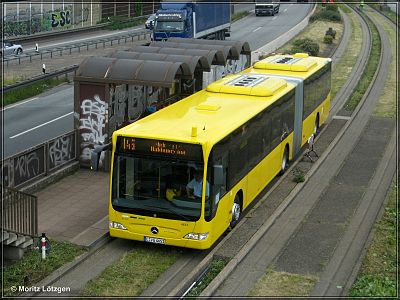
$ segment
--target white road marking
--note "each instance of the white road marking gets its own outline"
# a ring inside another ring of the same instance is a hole
[[[275,20],[277,17],[278,16],[274,16],[272,20]]]
[[[3,111],[7,110],[8,109],[13,108],[20,105],[30,102],[34,100],[38,99],[38,97],[36,97],[23,101],[10,105],[4,108]]]
[[[252,31],[255,32],[261,29],[263,27],[259,27],[254,30]]]
[[[13,139],[17,137],[39,128],[49,124],[58,120],[74,113],[75,112],[71,112],[66,114],[49,121],[42,124],[34,127],[25,131],[10,137],[10,139]]]
[[[284,12],[288,11],[286,10],[288,9],[284,9]]]

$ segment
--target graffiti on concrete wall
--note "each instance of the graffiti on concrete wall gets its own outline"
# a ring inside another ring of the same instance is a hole
[[[8,159],[4,161],[3,160],[1,169],[2,179],[2,184],[7,187],[13,187],[14,185],[14,160],[12,159]]]
[[[110,134],[114,131],[135,121],[142,117],[145,111],[153,112],[157,109],[157,105],[162,97],[163,91],[161,87],[146,86],[130,85],[122,84],[120,85],[110,85],[110,96],[109,109],[110,113],[109,122]]]
[[[15,36],[35,34],[36,33],[57,30],[72,27],[77,27],[95,25],[91,23],[100,21],[99,11],[97,11],[96,7],[86,3],[77,3],[73,4],[69,3],[47,2],[49,3],[34,3],[26,4],[8,3],[4,5],[5,12],[3,20],[0,24],[4,26],[4,36],[10,37]],[[89,18],[91,15],[91,21]]]
[[[28,181],[45,173],[45,144],[35,149],[14,157],[11,166],[10,164],[7,171],[8,173],[9,182],[16,186]]]
[[[104,100],[102,100],[98,94],[95,94],[92,99],[84,99],[81,103],[80,108],[81,108],[79,124],[79,128],[81,139],[81,149],[80,160],[86,164],[90,164],[90,160],[91,152],[96,145],[101,145],[107,142],[107,135],[105,126],[108,113],[108,109]],[[100,161],[100,167],[103,167],[104,153],[101,154]]]
[[[80,149],[78,154],[81,166],[90,166],[91,154],[96,145],[103,145],[109,142],[109,137],[111,137],[114,131],[134,122],[149,113],[151,113],[167,105],[166,95],[170,96],[176,90],[171,88],[138,85],[116,84],[107,85],[108,93],[106,98],[106,86],[95,84],[80,83],[79,86],[79,100],[75,104],[75,126],[79,131],[79,145]],[[105,152],[101,152],[99,168],[107,167],[104,164]]]
[[[166,88],[152,86],[148,86],[146,92],[146,96],[147,100],[146,109],[149,112],[153,112],[161,108],[160,105],[165,98]]]
[[[39,159],[37,155],[37,153],[33,152],[34,153],[29,153],[25,155],[18,157],[15,162],[15,170],[18,174],[20,178],[33,177],[39,174]]]
[[[248,67],[249,67],[250,63],[250,57],[247,55],[240,55],[238,60],[228,59],[226,64],[225,66],[221,66],[213,65],[211,68],[210,72],[203,72],[203,88],[205,88],[210,84],[215,81],[224,77],[229,74],[235,74],[243,70]]]
[[[72,16],[70,11],[68,10],[64,11],[55,12],[51,13],[51,26],[52,28],[61,27],[69,27],[67,26],[71,24],[71,18]]]
[[[245,69],[248,65],[248,59],[246,55],[240,55],[239,60],[228,59],[226,65],[224,66],[216,67],[215,80],[217,80],[229,74],[235,74]]]
[[[60,137],[50,142],[49,143],[48,151],[49,161],[49,169],[51,170],[57,167],[61,166],[75,158],[75,137],[73,133],[69,135]]]
[[[8,158],[1,162],[0,168],[2,173],[2,184],[7,187],[18,187],[30,181],[35,178],[52,172],[76,158],[75,141],[75,130],[62,136],[46,142],[37,146],[33,149],[18,154]]]
[[[190,95],[194,93],[195,91],[195,79],[189,79],[185,80],[182,80],[182,94],[188,94]]]

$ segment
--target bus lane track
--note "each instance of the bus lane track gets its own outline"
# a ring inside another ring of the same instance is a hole
[[[295,170],[295,167],[299,162],[304,154],[300,154],[287,171],[286,175],[276,179],[266,190],[261,193],[253,208],[246,214],[236,228],[231,232],[210,252],[202,263],[187,276],[188,280],[175,287],[169,296],[180,296],[204,271],[208,266],[214,257],[223,257],[231,260],[221,273],[215,279],[201,296],[209,296],[223,280],[237,265],[242,260],[257,241],[279,217],[283,211],[287,208],[296,194],[303,188],[304,184],[296,185],[287,175]],[[308,177],[317,170],[319,165],[326,157],[343,134],[344,130],[338,135],[341,128],[348,123],[346,120],[334,120],[335,126],[330,125],[323,127],[317,139],[316,145],[318,154],[324,152],[323,156],[313,165],[307,176]],[[367,26],[363,25],[364,39],[363,48],[367,48],[362,53],[353,68],[361,72],[352,72],[352,75],[337,94],[332,102],[336,103],[343,97],[345,93],[353,90],[357,84],[368,59],[370,47],[370,33]],[[346,30],[342,41],[333,55],[336,61],[345,50],[351,30],[348,19],[344,16]],[[242,236],[242,241],[229,243],[230,239],[234,240],[238,236]],[[331,115],[335,115],[339,111],[340,107],[333,110]],[[275,201],[271,201],[271,194],[276,194]],[[247,241],[246,247],[242,245]],[[336,140],[332,141],[336,136]]]
[[[329,188],[328,171],[332,178],[352,159],[344,160],[350,156],[355,145],[362,145],[365,140],[355,138],[363,133],[369,137],[375,125],[379,125],[376,121],[369,118],[375,105],[387,76],[387,71],[390,58],[387,48],[383,47],[381,55],[381,63],[368,90],[355,112],[351,121],[347,123],[337,138],[331,145],[333,149],[328,158],[326,154],[331,151],[325,151],[322,158],[318,160],[323,165],[319,170],[315,164],[312,170],[317,172],[309,177],[309,182],[297,191],[302,195],[302,201],[294,202],[283,212],[274,225],[272,221],[267,222],[274,226],[270,228],[266,222],[263,227],[263,231],[257,232],[249,242],[232,260],[225,269],[221,272],[200,296],[220,295],[243,296],[243,290],[248,290],[274,261],[278,257],[276,264],[285,271],[288,266],[287,261],[296,254],[289,249],[297,243],[286,244],[292,234],[298,234],[303,221],[307,214],[308,210],[315,208],[320,195]],[[332,263],[337,268],[334,274],[331,267],[323,276],[325,287],[330,293],[321,293],[321,287],[314,291],[313,296],[330,295],[334,291],[339,292],[341,296],[344,290],[333,287],[334,283],[327,278],[335,277],[349,280],[342,285],[349,286],[350,276],[344,262],[350,262],[341,256],[342,263],[339,267]],[[381,124],[381,134],[389,140],[393,124]],[[347,240],[359,239],[356,245],[365,244],[365,233],[362,237],[353,236]],[[393,138],[391,143],[380,141],[379,146],[393,148]],[[385,36],[377,25],[382,41],[382,45],[387,45]],[[384,156],[389,158],[391,154],[389,150]],[[388,172],[389,182],[391,178],[393,172]],[[253,255],[248,255],[251,249]],[[359,252],[353,250],[353,253],[359,254]],[[259,242],[262,237],[264,242]],[[342,249],[342,255],[346,252]],[[247,268],[245,263],[250,264]],[[312,256],[310,252],[306,255]],[[267,234],[263,238],[264,232]],[[346,247],[341,244],[341,248]],[[304,256],[300,257],[306,260]],[[312,239],[316,239],[315,235]],[[243,263],[239,264],[244,259]]]

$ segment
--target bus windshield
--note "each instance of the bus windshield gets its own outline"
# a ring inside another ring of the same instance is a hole
[[[187,195],[187,189],[188,183],[194,180],[197,173],[203,173],[203,164],[196,161],[191,161],[168,158],[163,159],[159,158],[142,156],[136,156],[125,154],[115,154],[114,169],[112,184],[112,204],[115,210],[123,212],[154,217],[179,220],[194,221],[198,220],[201,214],[201,198],[193,194]]]
[[[184,30],[184,22],[182,21],[157,21],[155,30],[158,31],[173,31],[180,32]]]

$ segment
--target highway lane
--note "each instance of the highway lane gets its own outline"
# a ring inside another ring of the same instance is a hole
[[[60,86],[49,92],[5,108],[3,112],[4,124],[4,143],[3,154],[5,158],[32,147],[70,131],[73,130],[73,88],[70,84]]]
[[[73,128],[73,85],[66,85],[45,94],[38,95],[36,99],[9,107],[4,110],[4,157],[8,157],[72,130]],[[311,5],[307,4],[299,4],[281,3],[279,15],[273,16],[255,17],[253,5],[243,5],[244,8],[253,9],[252,13],[248,16],[232,24],[232,36],[228,39],[235,40],[243,40],[248,41],[252,49],[254,50],[273,40],[304,19],[308,12]],[[84,39],[91,38],[100,38],[105,32],[96,32],[101,36],[95,36],[94,33],[85,34]],[[59,43],[59,40],[54,40],[54,43]],[[50,40],[46,46],[51,46]],[[76,36],[73,40],[80,39]]]
[[[241,40],[248,41],[253,51],[263,46],[267,43],[277,38],[292,28],[303,20],[312,7],[312,4],[281,3],[279,13],[274,16],[263,16],[255,17],[254,8],[249,16],[238,21],[233,24],[231,38],[233,40]]]

